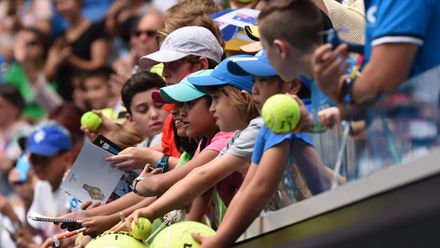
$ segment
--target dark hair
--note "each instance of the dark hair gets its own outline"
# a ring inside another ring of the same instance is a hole
[[[18,89],[18,88],[13,85],[5,83],[4,84],[0,84],[0,96],[4,98],[18,109],[20,113],[25,106],[25,102],[20,93]]]
[[[141,19],[140,16],[130,16],[125,20],[121,22],[116,24],[116,31],[117,33],[124,43],[129,44],[130,42],[131,35],[137,28]]]
[[[80,72],[83,80],[87,78],[96,77],[101,77],[107,79],[105,80],[109,80],[111,74],[115,73],[115,72],[111,67],[107,66],[103,66],[92,70],[83,70]]]
[[[80,139],[84,138],[84,134],[79,127],[81,126],[80,122],[83,111],[79,108],[72,102],[66,102],[54,108],[49,114],[48,118],[57,122],[61,125],[68,130],[71,135],[73,144]]]
[[[189,153],[191,156],[192,157],[195,153],[197,149],[198,145],[196,141],[188,137],[182,137],[177,134],[177,129],[175,126],[174,120],[172,123],[172,126],[174,134],[174,141],[178,150],[182,153],[185,152]]]
[[[183,58],[183,59],[187,61],[192,64],[196,64],[199,63],[199,60],[201,56],[193,55],[189,55]],[[208,62],[208,69],[214,69],[218,64],[217,62],[209,58],[207,58]]]
[[[132,75],[123,86],[121,90],[121,95],[122,101],[129,114],[131,114],[130,105],[131,107],[132,100],[135,95],[139,93],[147,91],[151,89],[158,88],[158,89],[166,86],[164,80],[158,74],[146,71],[142,71]]]
[[[262,10],[258,17],[259,23],[259,27],[262,37],[271,45],[274,40],[280,38],[285,40],[299,50],[308,51],[313,48],[318,44],[322,43],[322,38],[318,33],[323,30],[323,25],[322,16],[318,7],[310,0],[278,0],[270,3],[266,8]]]
[[[30,153],[29,160],[29,161],[33,166],[38,165],[36,166],[41,166],[39,165],[46,167],[52,160],[55,156],[63,154],[67,152],[67,151],[62,150],[51,156],[39,155],[41,154]]]

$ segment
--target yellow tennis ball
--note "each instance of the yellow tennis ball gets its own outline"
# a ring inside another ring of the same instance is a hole
[[[81,118],[81,125],[85,126],[89,131],[93,132],[97,130],[101,124],[102,122],[102,120],[99,115],[96,114],[90,111],[85,113],[84,113]]]
[[[162,230],[154,237],[153,241],[150,246],[152,248],[158,248],[181,247],[185,247],[198,248],[201,246],[192,238],[192,233],[198,233],[201,235],[206,237],[215,235],[215,231],[209,227],[203,224],[197,222],[189,221],[182,221],[171,225],[167,227]]]
[[[134,238],[132,236],[130,233],[122,231],[117,233],[111,232],[106,232],[98,236],[90,241],[86,246],[86,248],[128,248],[126,247],[135,248],[149,248],[148,244],[145,244]]]
[[[265,124],[271,130],[276,133],[287,133],[291,131],[296,127],[300,120],[300,108],[298,103],[294,99],[287,95],[283,94],[277,94],[267,99],[262,108],[262,117]]]
[[[152,225],[150,221],[147,218],[141,217],[138,220],[138,224],[137,226],[133,220],[131,223],[131,233],[133,237],[139,240],[145,240],[150,234],[152,229]]]

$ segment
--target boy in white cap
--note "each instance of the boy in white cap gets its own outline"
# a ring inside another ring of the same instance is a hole
[[[140,65],[144,67],[149,67],[157,63],[164,63],[163,75],[168,85],[174,84],[180,82],[184,73],[183,77],[193,72],[203,69],[211,69],[221,61],[223,50],[216,38],[209,30],[203,27],[195,26],[188,26],[177,29],[168,35],[162,44],[159,51],[141,57],[140,61]],[[187,66],[180,66],[183,62]]]

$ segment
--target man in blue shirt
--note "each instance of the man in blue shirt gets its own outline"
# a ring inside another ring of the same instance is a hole
[[[365,57],[366,63],[361,76],[347,89],[344,85],[346,77],[343,65],[343,58],[347,57],[348,49],[347,45],[343,44],[335,48],[328,43],[316,49],[312,59],[315,78],[323,92],[331,98],[338,105],[343,106],[347,95],[348,95],[352,103],[362,103],[374,98],[383,93],[390,92],[398,87],[409,78],[432,68],[440,64],[440,49],[436,47],[440,42],[440,1],[434,0],[421,0],[417,1],[405,0],[396,1],[388,0],[365,0],[366,14],[366,36]]]

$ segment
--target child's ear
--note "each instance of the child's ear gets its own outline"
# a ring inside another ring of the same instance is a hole
[[[66,152],[62,154],[62,159],[63,163],[66,167],[66,169],[68,169],[73,165],[74,161],[74,156],[73,152]]]
[[[252,98],[252,95],[248,92],[244,90],[241,90],[240,93],[248,103]]]
[[[209,68],[209,62],[207,58],[205,57],[200,57],[199,62],[201,67],[200,70],[204,70]]]
[[[126,120],[130,122],[133,122],[133,119],[131,115],[127,112],[125,115]]]
[[[288,57],[289,51],[289,47],[286,41],[279,39],[275,39],[273,42],[273,44],[280,58],[285,59],[289,58]]]
[[[301,83],[300,79],[294,79],[294,80],[286,84],[288,88],[285,90],[287,93],[296,95],[300,91],[302,86]]]

